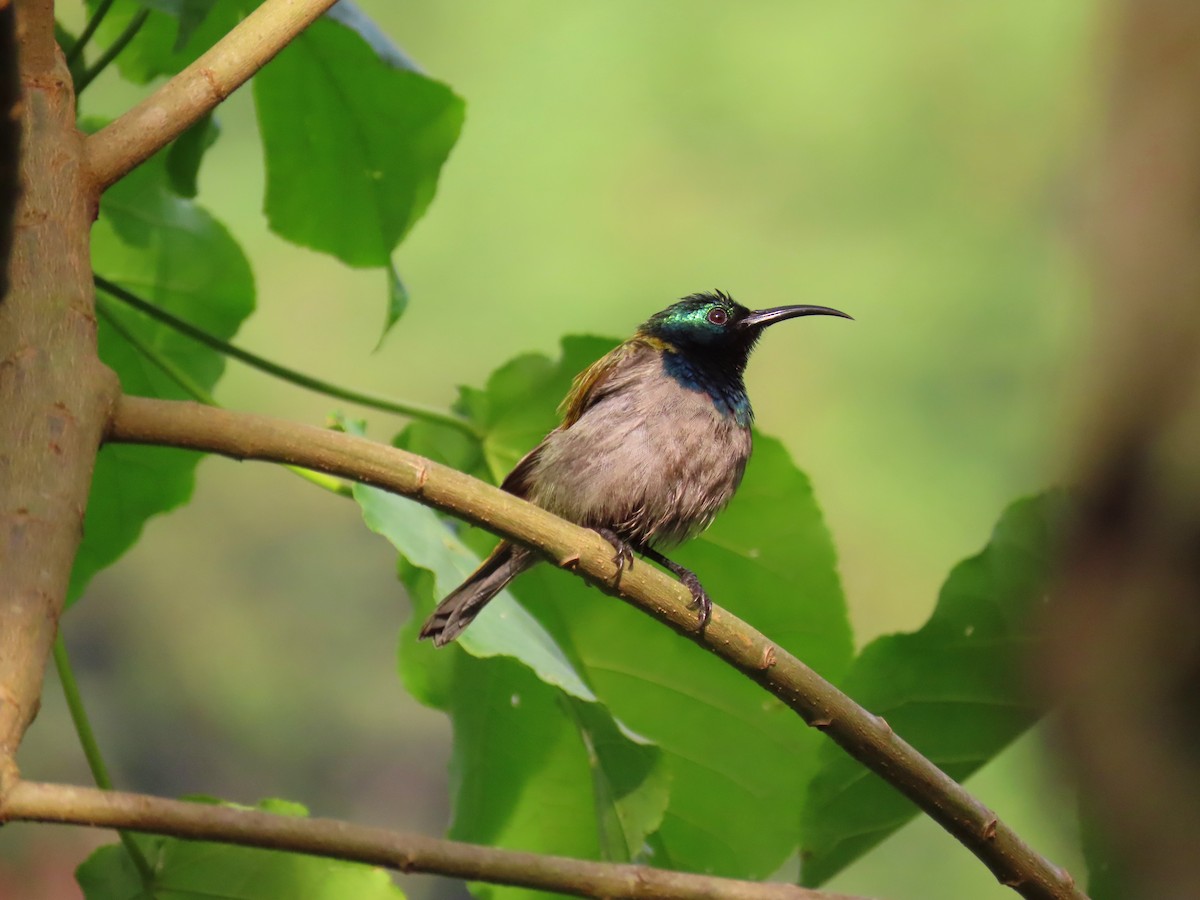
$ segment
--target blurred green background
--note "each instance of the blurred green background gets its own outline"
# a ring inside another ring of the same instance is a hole
[[[855,323],[808,320],[770,332],[747,373],[760,429],[781,436],[813,481],[837,543],[857,641],[922,623],[951,564],[979,548],[1006,502],[1055,481],[1072,412],[1073,369],[1090,325],[1080,249],[1091,147],[1102,98],[1105,2],[882,3],[527,0],[412,4],[368,0],[359,4],[427,71],[467,99],[467,122],[430,210],[396,256],[413,301],[405,317],[375,353],[386,296],[382,273],[354,271],[273,237],[261,216],[263,175],[249,91],[238,92],[218,112],[224,133],[202,168],[200,200],[240,239],[256,270],[260,309],[237,339],[244,347],[335,381],[442,407],[515,353],[553,352],[565,332],[624,336],[651,313],[687,292],[722,287],[751,307],[810,301],[848,310]],[[388,546],[362,528],[355,507],[270,467],[211,460],[202,463],[193,504],[153,524],[136,550],[100,578],[63,623],[90,709],[119,786],[175,794],[203,792],[248,802],[270,794],[305,802],[317,813],[439,834],[447,823],[448,724],[406,698],[394,673],[396,630],[408,613]],[[1012,896],[938,828],[918,820],[829,885],[833,889],[901,900]],[[1051,857],[1083,876],[1072,834],[1073,800],[1033,734],[974,779],[971,786]],[[76,898],[70,870],[103,835],[12,825],[0,843],[0,897]],[[42,712],[20,755],[27,777],[89,780],[51,675]],[[222,404],[321,424],[338,405],[232,364],[217,393]],[[143,94],[107,74],[84,95],[85,114],[116,115]],[[464,897],[460,885],[414,876],[401,882],[417,897]],[[370,413],[372,435],[388,439],[401,423]],[[77,28],[83,10],[65,1],[59,16]]]

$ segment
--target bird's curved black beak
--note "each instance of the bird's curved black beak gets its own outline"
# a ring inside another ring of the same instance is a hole
[[[783,320],[797,317],[815,315],[827,315],[853,319],[848,314],[828,307],[811,305],[792,305],[754,311],[738,322],[738,328],[761,328]]]

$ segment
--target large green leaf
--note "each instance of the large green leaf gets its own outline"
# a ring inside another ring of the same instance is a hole
[[[917,632],[881,637],[864,648],[841,685],[845,691],[868,709],[886,718],[892,728],[956,780],[962,781],[1034,724],[1045,709],[1024,690],[1024,664],[1040,637],[1037,613],[1045,597],[1048,568],[1064,503],[1062,494],[1052,493],[1016,502],[1004,512],[985,550],[955,566],[943,588],[931,619]],[[821,767],[813,779],[803,811],[804,851],[803,880],[808,885],[819,885],[916,815],[916,808],[889,785],[831,744],[821,750]]]
[[[136,835],[133,839],[149,862],[153,875],[151,896],[165,900],[279,900],[290,898],[309,900],[403,900],[404,894],[392,882],[389,874],[381,868],[326,858],[215,843]],[[110,845],[99,848],[77,869],[76,878],[87,900],[133,900],[147,896],[140,876],[123,845]],[[308,812],[300,805],[269,799],[256,808],[282,815],[305,816]]]
[[[388,539],[411,564],[424,568],[433,576],[435,589],[439,596],[447,594],[477,567],[480,559],[447,529],[433,511],[414,502],[375,488],[355,484],[353,491],[368,528]],[[545,682],[583,700],[595,701],[594,695],[538,622],[504,590],[483,611],[489,626],[467,630],[457,644],[477,659],[505,655],[519,658]]]
[[[95,271],[221,338],[230,338],[255,306],[253,278],[246,258],[226,229],[199,206],[170,192],[162,153],[105,192],[91,241]],[[73,569],[69,600],[76,600],[96,571],[110,564],[135,542],[147,518],[180,505],[190,497],[198,455],[170,449],[113,445],[104,447],[98,456],[85,522],[85,534]],[[221,355],[140,314],[100,297],[101,305],[125,329],[201,387],[211,390],[224,370]],[[99,326],[100,358],[117,372],[126,393],[183,400],[189,394],[129,342],[102,315]]]
[[[603,703],[625,724],[661,747],[672,777],[670,804],[657,837],[655,863],[744,877],[766,877],[796,848],[799,839],[798,810],[813,763],[816,738],[794,714],[728,666],[637,611],[548,566],[539,566],[517,579],[509,589],[553,637]],[[708,533],[674,555],[699,573],[714,597],[833,679],[842,676],[853,651],[831,545],[808,483],[776,441],[760,437],[739,496]],[[411,426],[402,437],[403,445],[496,481],[556,422],[555,408],[576,373],[613,346],[612,340],[567,337],[560,362],[533,355],[518,358],[494,373],[484,391],[464,389],[459,407],[484,434],[475,445],[434,425]],[[479,552],[495,539],[467,529],[463,539]],[[497,625],[484,612],[469,630],[489,631]],[[477,737],[486,746],[493,733]]]
[[[448,87],[398,64],[394,54],[382,54],[357,29],[325,17],[301,34],[254,78],[254,92],[265,152],[267,176],[265,209],[272,230],[288,240],[333,255],[353,266],[388,266],[393,249],[424,212],[434,194],[440,170],[461,129],[464,106]]]
[[[537,679],[530,670],[509,658],[477,659],[458,649],[450,712],[454,725],[454,821],[450,834],[454,839],[586,858],[625,861],[640,858],[647,835],[658,825],[667,802],[669,777],[659,749],[622,733],[602,706],[577,700]],[[539,892],[477,884],[475,894],[488,898],[545,897]]]
[[[626,860],[638,854],[648,834],[658,827],[666,806],[669,775],[659,750],[614,722],[538,622],[504,593],[483,613],[490,627],[468,630],[453,647],[441,650],[414,642],[420,616],[406,626],[401,668],[410,691],[425,703],[448,710],[454,720],[456,789],[454,836],[463,840],[591,858]],[[368,527],[389,539],[402,553],[401,573],[416,608],[423,613],[474,569],[479,561],[430,509],[376,489],[357,486],[354,490]],[[477,886],[481,896],[508,898],[534,896],[533,891]]]

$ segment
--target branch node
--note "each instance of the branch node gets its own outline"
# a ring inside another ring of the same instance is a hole
[[[559,567],[571,571],[576,569],[581,558],[580,554],[576,551],[568,554],[558,559],[557,563]]]
[[[775,649],[773,645],[769,644],[764,647],[758,669],[765,671],[775,666],[777,661]]]
[[[813,719],[808,723],[810,726],[819,730],[824,730],[832,724],[832,719],[827,717]]]
[[[995,839],[998,823],[998,819],[996,815],[992,814],[982,827],[981,835],[984,840],[990,841]]]
[[[224,100],[228,95],[228,91],[224,90],[217,75],[212,68],[202,67],[197,70],[197,74],[208,84],[214,97],[220,102]]]

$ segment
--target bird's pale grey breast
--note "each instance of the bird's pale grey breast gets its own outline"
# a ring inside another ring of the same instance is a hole
[[[610,527],[625,540],[671,546],[703,530],[730,498],[740,483],[751,448],[750,431],[719,411],[706,391],[686,387],[664,372],[662,352],[648,346],[633,355],[608,377],[593,403],[572,425],[549,434],[529,473],[530,500],[555,513],[588,527]]]

